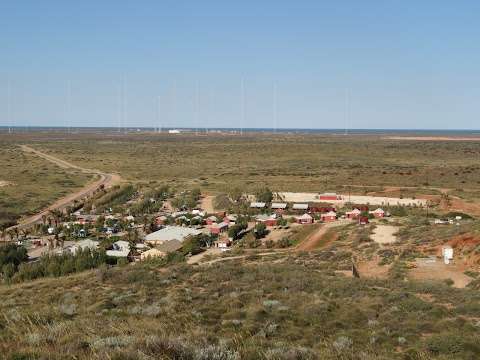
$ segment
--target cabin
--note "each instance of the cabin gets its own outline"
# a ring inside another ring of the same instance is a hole
[[[322,213],[321,216],[321,220],[324,222],[331,222],[336,221],[337,217],[337,216],[336,212],[332,211],[331,211],[327,213]]]
[[[345,213],[346,217],[349,219],[354,219],[352,220],[358,219],[362,212],[358,209],[352,209],[354,210]]]
[[[370,214],[371,214],[376,218],[381,218],[385,217],[385,211],[383,209],[379,208],[375,209],[377,210],[371,211],[370,210]]]
[[[323,201],[333,201],[340,200],[342,199],[340,195],[338,195],[335,193],[324,193],[319,195],[319,199]]]
[[[219,234],[224,232],[228,230],[229,225],[225,222],[220,222],[222,223],[212,225],[212,226],[210,229],[210,233],[215,235],[219,235]]]
[[[304,214],[296,217],[296,222],[300,224],[312,224],[313,222],[313,217],[310,215],[306,213]]]

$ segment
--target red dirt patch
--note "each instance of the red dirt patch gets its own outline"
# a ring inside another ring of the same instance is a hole
[[[363,277],[370,278],[386,279],[388,276],[388,272],[390,268],[390,265],[384,265],[382,266],[378,265],[381,260],[378,256],[368,261],[359,262],[357,265],[357,268],[361,278]]]

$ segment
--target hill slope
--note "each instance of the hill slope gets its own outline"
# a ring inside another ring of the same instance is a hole
[[[381,281],[350,278],[336,271],[348,268],[349,253],[319,252],[310,254],[274,255],[258,261],[254,256],[240,261],[227,261],[207,266],[190,266],[183,263],[163,267],[156,263],[137,264],[115,269],[100,269],[68,277],[0,287],[0,350],[7,359],[91,359],[318,359],[340,358],[347,359],[405,359],[448,358],[473,359],[480,351],[479,321],[480,293],[469,289],[452,289],[445,284],[406,282],[393,271],[390,279]]]

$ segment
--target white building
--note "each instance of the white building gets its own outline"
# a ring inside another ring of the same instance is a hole
[[[107,256],[118,257],[128,257],[128,256],[130,252],[130,246],[129,242],[120,240],[114,243],[113,242],[112,248],[111,250],[107,250],[106,253]]]
[[[177,240],[183,242],[186,237],[191,236],[195,236],[201,234],[202,232],[198,230],[191,228],[179,226],[167,226],[162,229],[147,235],[144,242],[155,245],[157,244],[161,244],[165,242],[173,240]]]

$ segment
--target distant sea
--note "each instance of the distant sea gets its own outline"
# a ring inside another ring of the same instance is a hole
[[[178,128],[162,128],[163,133],[169,130],[178,130],[186,132],[211,133],[256,133],[309,134],[321,134],[342,135],[346,134],[353,135],[412,135],[435,136],[480,136],[480,130],[473,130],[461,129],[455,130],[447,129],[347,129],[313,129],[291,128],[279,128],[277,129],[269,128],[196,128],[176,127]],[[120,129],[116,127],[60,127],[38,126],[31,127],[21,126],[12,127],[4,126],[0,126],[0,132],[8,132],[9,130],[13,132],[69,132],[73,133],[98,132],[130,132],[152,132],[158,130],[151,127],[128,127]]]

